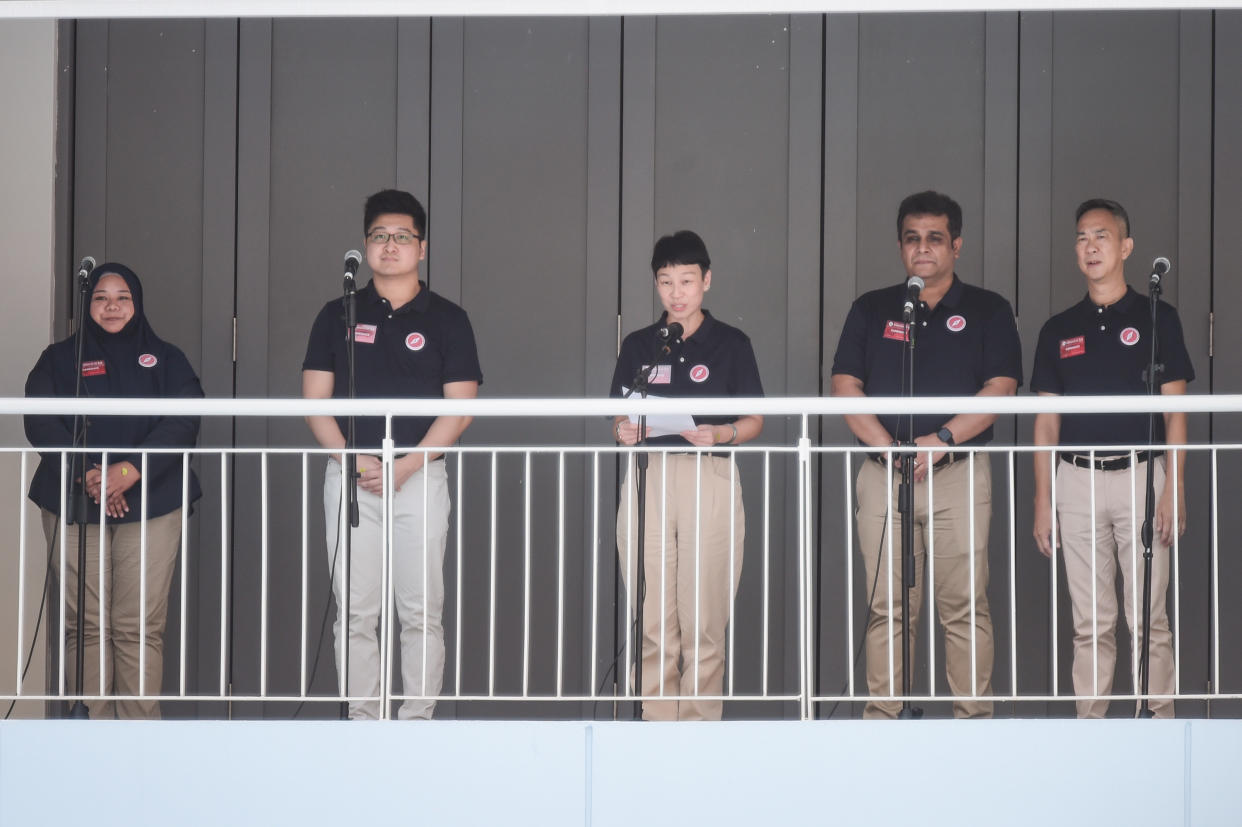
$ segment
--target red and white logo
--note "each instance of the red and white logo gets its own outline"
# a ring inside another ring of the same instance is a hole
[[[705,364],[700,364],[692,367],[689,372],[689,376],[691,380],[697,383],[701,383],[707,380],[710,374],[709,368]]]
[[[1138,343],[1140,338],[1140,333],[1135,327],[1127,327],[1120,333],[1120,341],[1125,345],[1132,346]]]
[[[408,335],[405,340],[406,347],[412,351],[418,351],[422,350],[426,342],[424,335],[418,332],[413,332]]]
[[[91,361],[84,361],[82,365],[82,376],[91,376],[106,375],[106,363],[102,360],[95,360]]]
[[[143,367],[148,368],[156,366],[158,362],[157,358],[154,354],[148,353],[143,353],[138,358],[138,364]]]
[[[892,320],[886,322],[883,334],[883,338],[899,341],[907,341],[908,324]]]
[[[949,317],[946,321],[946,326],[949,331],[954,332],[961,332],[966,326],[966,321],[964,317],[960,315],[956,315]]]
[[[370,324],[357,324],[355,327],[355,342],[360,343],[374,343],[377,331],[377,326]]]
[[[1085,354],[1085,338],[1083,335],[1060,341],[1060,358],[1064,359]]]

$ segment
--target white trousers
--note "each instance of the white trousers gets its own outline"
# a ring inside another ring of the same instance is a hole
[[[445,461],[436,459],[410,477],[393,496],[393,545],[390,587],[400,628],[402,694],[417,697],[405,700],[397,712],[400,719],[431,718],[442,684],[445,652],[442,619],[444,598],[443,567],[450,507]],[[373,696],[373,700],[350,702],[351,719],[379,719],[381,666],[378,630],[382,603],[383,525],[383,498],[358,489],[360,525],[352,530],[350,574],[348,680],[345,690],[349,696]],[[349,526],[342,495],[342,468],[336,460],[329,460],[325,476],[324,499],[328,559],[337,606],[334,634],[338,675],[345,674],[341,610],[344,604],[344,544],[337,541],[338,526]]]

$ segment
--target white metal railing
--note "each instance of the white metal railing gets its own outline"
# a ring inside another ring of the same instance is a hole
[[[196,532],[184,510],[175,638],[164,645],[176,658],[176,683],[114,698],[204,702],[316,704],[377,700],[385,717],[397,701],[579,702],[586,717],[615,713],[611,705],[636,700],[625,672],[633,660],[632,597],[617,580],[618,556],[611,526],[622,491],[616,469],[634,449],[615,447],[601,427],[599,445],[461,445],[447,450],[454,527],[444,567],[449,586],[444,623],[448,653],[443,692],[426,695],[403,695],[394,668],[399,639],[387,576],[381,608],[381,688],[378,696],[346,695],[334,678],[331,631],[319,632],[331,607],[323,533],[316,530],[323,449],[308,447],[166,449],[192,459],[205,487]],[[851,445],[817,444],[818,422],[844,413],[987,412],[1006,414],[1165,411],[1231,413],[1242,411],[1242,395],[1178,397],[1053,397],[881,399],[770,398],[766,399],[200,400],[0,399],[0,414],[146,414],[289,417],[354,414],[385,417],[440,414],[495,418],[566,416],[592,419],[622,413],[758,413],[770,417],[761,443],[726,449],[736,461],[748,508],[742,586],[730,609],[725,676],[719,694],[679,694],[665,685],[645,700],[719,700],[780,705],[787,717],[824,715],[826,706],[898,698],[900,683],[889,671],[892,693],[869,698],[857,654],[870,606],[859,599],[853,481],[867,450]],[[1009,629],[993,671],[993,701],[1024,703],[1072,700],[1063,662],[1068,651],[1057,554],[1048,563],[1047,617],[1019,616],[1017,573],[1037,554],[1018,528],[1031,507],[1018,499],[1036,450],[1020,432],[1017,447],[993,445],[978,450],[994,456],[992,537],[1004,536],[1008,549],[988,553],[994,570],[1007,572],[1007,583],[991,582],[993,629]],[[71,677],[58,669],[46,691],[42,675],[28,675],[34,601],[42,600],[64,629],[66,592],[38,588],[54,567],[29,517],[36,511],[16,502],[16,554],[0,563],[17,585],[16,611],[0,610],[0,630],[16,647],[14,670],[0,687],[0,702],[73,699]],[[1242,450],[1242,445],[1187,445],[1190,470],[1209,466],[1211,591],[1210,691],[1182,691],[1182,543],[1175,537],[1170,554],[1170,588],[1177,700],[1242,699],[1242,687],[1222,686],[1220,655],[1236,647],[1220,624],[1218,455]],[[911,699],[920,703],[949,701],[934,622],[921,624]],[[1043,627],[1049,661],[1034,680],[1020,670],[1019,631]],[[2,448],[24,481],[39,458],[31,448]],[[300,491],[300,512],[276,511],[273,477],[283,489]],[[925,603],[935,618],[934,532],[929,538]],[[198,547],[209,518],[221,538],[213,548]],[[391,525],[385,525],[386,573],[392,566]],[[64,635],[59,635],[51,660],[65,660]],[[382,451],[389,461],[404,449],[387,440]],[[836,502],[825,497],[835,478],[843,495]],[[106,671],[107,642],[100,649],[100,675]],[[979,644],[972,633],[970,659],[979,658]],[[1135,699],[1133,690],[1098,697]],[[69,554],[62,534],[53,554]],[[504,479],[519,479],[521,489],[505,488]],[[234,479],[243,464],[258,471]],[[885,584],[895,575],[890,552]],[[85,699],[105,695],[86,686]],[[687,660],[698,663],[696,641]]]

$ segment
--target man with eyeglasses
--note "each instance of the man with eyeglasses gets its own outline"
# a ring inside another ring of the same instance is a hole
[[[355,395],[359,398],[474,398],[482,381],[473,330],[463,309],[433,292],[419,278],[419,267],[427,252],[425,209],[409,192],[386,189],[367,198],[364,213],[366,259],[374,278],[356,294]],[[444,667],[443,610],[443,565],[450,507],[443,449],[453,445],[470,422],[470,417],[394,417],[391,428],[397,457],[392,466],[392,588],[400,627],[402,694],[429,698],[440,694]],[[349,696],[379,696],[380,664],[377,630],[382,599],[384,471],[380,453],[385,430],[384,417],[355,417],[357,460],[359,526],[352,530],[350,547],[348,675],[345,689]],[[304,398],[349,397],[347,331],[341,300],[335,298],[323,307],[312,326],[303,367]],[[342,454],[333,454],[327,464],[324,489],[327,547],[338,612],[334,626],[338,675],[342,668],[343,545],[338,531],[350,523],[342,494]],[[320,446],[334,450],[346,448],[346,417],[312,416],[306,420]],[[431,718],[435,700],[404,700],[397,714],[400,719]],[[350,702],[351,719],[379,718],[378,701]]]

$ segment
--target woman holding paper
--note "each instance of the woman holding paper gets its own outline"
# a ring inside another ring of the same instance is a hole
[[[692,427],[673,434],[647,428],[646,444],[661,450],[651,452],[646,484],[644,548],[645,578],[642,695],[669,697],[643,704],[643,717],[648,720],[720,720],[727,624],[742,565],[745,528],[740,482],[730,447],[755,439],[762,431],[763,417],[752,415],[695,416]],[[712,317],[701,305],[713,282],[708,251],[699,235],[686,229],[658,240],[650,263],[664,312],[658,322],[629,334],[622,343],[610,392],[616,398],[645,380],[648,397],[759,397],[764,395],[750,339],[741,331]],[[629,463],[617,524],[618,550],[632,605],[636,599],[637,511],[633,462]],[[619,444],[634,445],[639,441],[638,424],[621,415],[614,421],[614,435]]]

